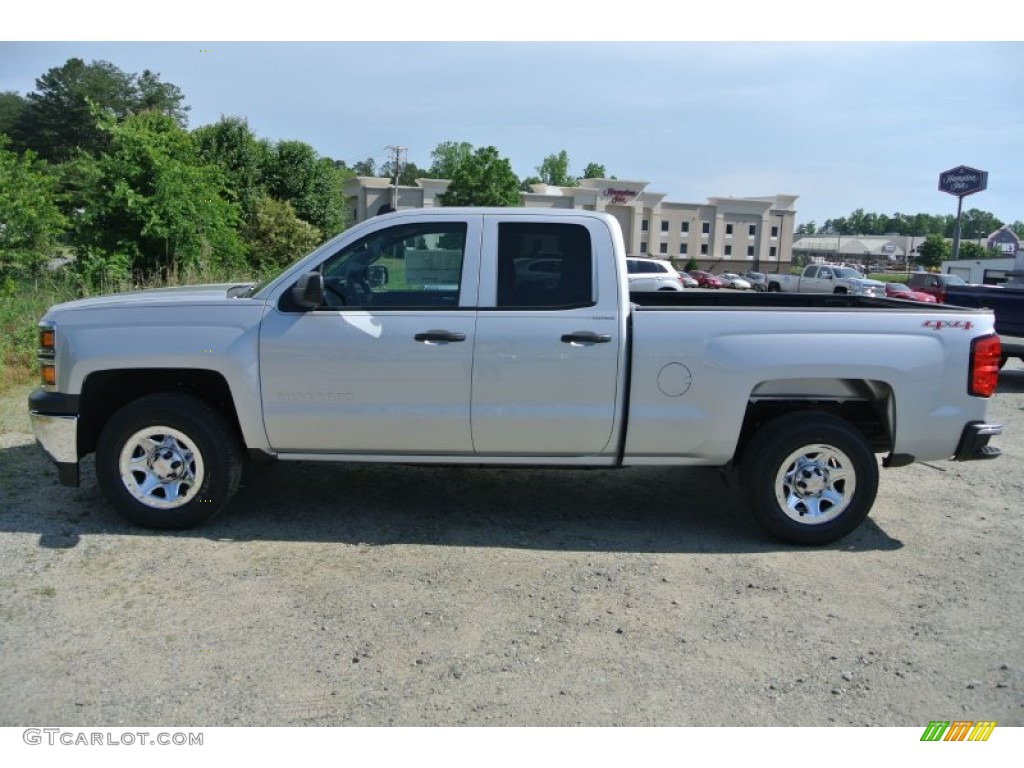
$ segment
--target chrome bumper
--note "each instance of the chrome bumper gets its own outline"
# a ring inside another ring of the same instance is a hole
[[[30,411],[30,419],[36,439],[46,454],[58,465],[60,484],[78,486],[78,462],[77,437],[78,415],[53,415]]]

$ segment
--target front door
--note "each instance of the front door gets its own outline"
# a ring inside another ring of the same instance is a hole
[[[301,310],[292,303],[287,289],[262,322],[260,342],[260,365],[265,425],[271,447],[278,452],[377,454],[471,454],[473,449],[470,425],[470,403],[479,263],[480,216],[463,216],[384,227],[344,246],[320,265],[325,285],[326,305],[314,310]]]

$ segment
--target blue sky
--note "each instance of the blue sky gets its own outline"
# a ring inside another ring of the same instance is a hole
[[[962,164],[989,171],[988,190],[965,199],[965,207],[986,209],[1008,223],[1024,217],[1024,42],[815,42],[809,39],[786,42],[471,42],[221,42],[222,37],[191,42],[129,42],[153,30],[118,30],[123,42],[37,42],[30,26],[20,41],[0,43],[0,90],[32,91],[37,76],[73,57],[108,60],[127,72],[150,69],[185,92],[192,127],[215,121],[221,114],[243,116],[259,138],[305,140],[320,153],[350,163],[369,156],[383,162],[392,144],[408,147],[408,159],[425,168],[437,143],[450,140],[496,146],[520,177],[531,176],[546,155],[567,149],[575,174],[593,160],[621,179],[643,180],[673,201],[700,202],[711,196],[797,195],[798,223],[845,216],[856,208],[882,213],[956,213],[956,198],[937,191],[939,172]],[[113,32],[86,28],[83,37]],[[228,30],[215,24],[210,33]]]

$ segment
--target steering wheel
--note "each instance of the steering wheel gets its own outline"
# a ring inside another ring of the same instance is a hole
[[[330,305],[351,306],[365,306],[371,304],[373,295],[369,285],[365,280],[349,279],[349,280],[336,282],[332,281],[325,281],[325,293],[337,298],[337,302],[329,302]]]

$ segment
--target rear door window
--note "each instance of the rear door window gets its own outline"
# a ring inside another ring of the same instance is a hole
[[[567,308],[587,306],[593,303],[593,266],[590,234],[583,225],[539,222],[503,222],[498,225],[498,269],[497,308]]]

